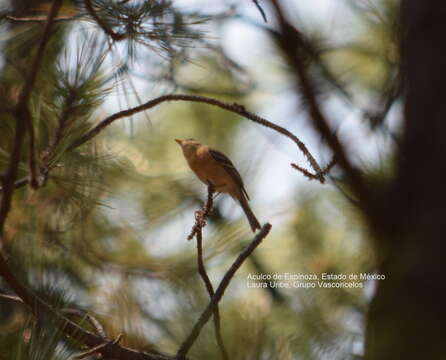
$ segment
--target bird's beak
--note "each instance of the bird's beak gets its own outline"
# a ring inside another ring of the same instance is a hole
[[[182,145],[183,141],[184,140],[179,139],[175,139],[176,142],[180,145]]]

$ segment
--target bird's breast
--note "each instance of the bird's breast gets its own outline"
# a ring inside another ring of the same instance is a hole
[[[216,161],[208,154],[198,152],[195,156],[189,159],[188,162],[190,167],[201,181],[206,184],[211,183],[214,187],[217,192],[221,192],[228,193],[233,195],[236,190],[234,188],[234,182],[226,170]]]

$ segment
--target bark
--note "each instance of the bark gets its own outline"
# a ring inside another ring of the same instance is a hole
[[[446,192],[444,188],[446,181],[446,142],[444,138],[446,131],[446,49],[444,40],[446,36],[446,3],[442,1],[403,0],[401,7],[401,44],[405,123],[404,139],[399,156],[397,177],[379,206],[386,218],[378,220],[379,225],[376,229],[381,260],[380,272],[386,275],[386,281],[380,281],[369,311],[366,333],[365,360],[407,359],[446,359],[446,349],[444,345],[444,326],[446,319],[446,270],[444,263],[446,244],[445,234],[446,222]]]

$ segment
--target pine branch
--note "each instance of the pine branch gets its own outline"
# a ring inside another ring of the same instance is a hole
[[[103,349],[111,345],[118,344],[122,337],[122,334],[119,334],[117,338],[114,340],[106,342],[102,344],[96,346],[84,352],[73,357],[73,360],[77,360],[84,359],[88,357],[97,353],[100,354],[103,350]]]
[[[35,136],[34,125],[30,113],[27,117],[27,122],[29,138],[29,157],[30,179],[30,184],[33,189],[37,189],[39,187],[38,174],[36,158],[35,141]]]
[[[295,169],[299,171],[305,176],[311,180],[316,180],[320,179],[318,174],[314,174],[296,164],[292,163],[291,162],[291,166]],[[322,169],[321,174],[325,177],[334,165],[336,165],[336,158],[333,156],[332,160]]]
[[[244,106],[236,103],[230,104],[220,101],[216,99],[203,96],[180,94],[171,94],[158,97],[138,106],[118,112],[110,116],[103,120],[96,126],[81,137],[73,142],[67,149],[69,151],[78,147],[90,140],[97,135],[108,126],[115,121],[152,108],[164,102],[171,101],[184,101],[205,103],[211,105],[216,106],[228,111],[235,113],[263,126],[267,127],[291,139],[298,147],[307,159],[316,174],[315,176],[321,183],[325,183],[325,177],[322,170],[317,162],[309,151],[304,143],[288,130],[257,115],[246,110]]]
[[[205,268],[203,259],[202,240],[202,230],[206,223],[208,217],[212,211],[214,190],[212,184],[208,184],[208,196],[204,209],[196,212],[196,220],[191,233],[188,237],[189,241],[195,236],[197,240],[197,256],[198,270],[211,300],[214,295],[214,290]],[[221,335],[220,316],[219,309],[217,304],[213,311],[214,326],[216,339],[224,360],[229,360],[229,358]]]
[[[116,41],[120,41],[126,38],[126,34],[117,33],[110,28],[106,22],[102,20],[102,19],[97,13],[92,4],[91,0],[84,0],[85,6],[87,10],[90,15],[106,34]]]
[[[271,228],[271,224],[266,223],[262,228],[255,236],[249,245],[242,251],[226,273],[220,283],[215,293],[207,307],[197,321],[188,337],[181,345],[177,353],[177,358],[182,360],[195,342],[204,326],[208,321],[214,310],[222,298],[226,289],[229,285],[236,272],[244,262],[270,232]]]
[[[110,339],[99,336],[84,329],[75,323],[68,319],[37,296],[34,292],[23,285],[10,270],[4,257],[0,254],[0,275],[13,291],[16,293],[23,303],[27,305],[38,319],[49,314],[56,317],[61,322],[61,329],[64,333],[91,348],[96,348],[95,351],[100,353],[105,357],[120,360],[174,360],[173,357],[157,354],[152,354],[135,350],[121,346]],[[107,345],[98,349],[96,347],[107,344]],[[7,298],[11,298],[9,295]]]
[[[325,117],[320,108],[314,86],[306,71],[304,63],[301,57],[303,42],[300,32],[287,21],[278,0],[270,0],[276,13],[276,17],[280,26],[280,34],[276,38],[278,44],[283,51],[288,59],[290,64],[296,71],[296,83],[300,85],[300,89],[305,100],[308,105],[308,110],[316,130],[326,139],[328,144],[334,153],[340,166],[345,172],[348,179],[358,196],[365,204],[369,204],[369,197],[363,180],[361,174],[357,168],[352,165],[343,146],[336,135],[332,132]]]
[[[73,142],[68,146],[67,151],[71,151],[87,142],[96,136],[108,126],[117,120],[134,115],[140,112],[148,110],[168,101],[184,101],[204,103],[215,106],[242,116],[249,120],[271,129],[287,137],[295,143],[307,159],[314,172],[312,173],[305,169],[293,163],[290,165],[296,170],[300,172],[311,180],[317,180],[323,184],[326,180],[326,174],[334,164],[334,158],[330,163],[331,165],[326,167],[325,170],[321,168],[304,143],[296,136],[288,130],[257,115],[246,110],[244,106],[236,103],[231,104],[220,101],[216,99],[198,95],[176,94],[168,94],[148,101],[138,106],[118,112],[106,118],[85,134]],[[28,184],[28,178],[23,178],[14,183],[14,188],[19,188]],[[5,191],[1,187],[0,192]]]
[[[29,179],[28,177],[24,177],[24,178],[18,180],[14,182],[13,187],[15,189],[21,188],[29,183]],[[4,187],[0,187],[0,192],[1,194],[4,190]]]
[[[207,219],[211,213],[213,208],[213,195],[215,191],[211,183],[208,183],[208,195],[206,203],[203,209],[204,210],[200,210],[195,213],[195,223],[193,227],[191,232],[187,238],[188,241],[192,239],[199,231],[201,232],[203,227],[207,224],[206,223]]]
[[[83,310],[78,309],[74,309],[68,308],[70,309],[64,309],[63,308],[62,313],[68,315],[73,315],[79,317],[79,318],[87,320],[90,324],[95,330],[98,335],[104,338],[106,338],[106,334],[104,328],[100,322],[93,316],[87,312]]]
[[[27,124],[30,128],[32,125],[32,119],[28,107],[28,101],[35,83],[36,77],[43,59],[44,52],[49,39],[54,17],[56,16],[63,0],[55,0],[52,4],[40,43],[35,57],[31,66],[31,69],[27,76],[23,89],[19,97],[18,103],[14,112],[16,119],[16,126],[14,140],[8,167],[7,172],[2,178],[3,182],[3,194],[0,209],[0,253],[2,245],[4,225],[8,214],[10,210],[13,192],[15,187],[14,184],[17,174],[21,156],[22,146],[24,140]]]
[[[12,15],[4,14],[0,16],[0,20],[4,19],[8,20],[12,22],[23,23],[39,23],[46,22],[48,18],[47,16],[43,16],[21,17],[17,17]],[[78,19],[82,16],[77,15],[75,16],[57,16],[53,18],[52,22],[69,21]]]
[[[106,339],[106,335],[102,325],[96,318],[87,312],[83,310],[79,309],[68,308],[66,309],[62,309],[61,312],[68,315],[73,315],[86,320],[93,326],[98,334]],[[21,303],[27,305],[23,301],[19,296],[11,295],[3,293],[0,293],[0,298],[6,299]]]

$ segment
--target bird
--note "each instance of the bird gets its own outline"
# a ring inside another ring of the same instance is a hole
[[[229,194],[234,200],[238,201],[246,216],[253,232],[261,228],[260,224],[250,207],[248,203],[249,197],[244,186],[243,181],[239,173],[229,158],[221,152],[211,148],[193,139],[174,139],[181,146],[184,156],[187,161],[190,168],[201,181],[207,185],[211,184],[216,192]]]

